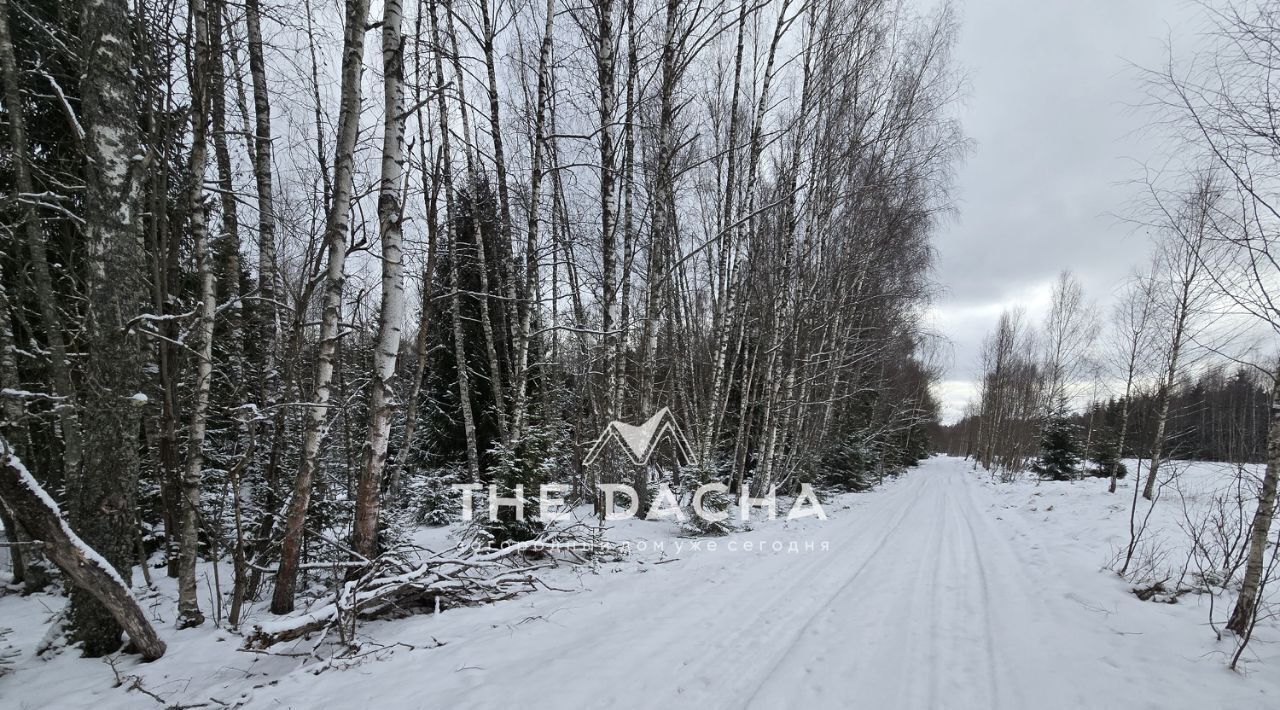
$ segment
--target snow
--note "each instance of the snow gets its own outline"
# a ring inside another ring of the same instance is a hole
[[[1280,627],[1272,620],[1260,626],[1241,674],[1226,670],[1232,640],[1217,641],[1207,624],[1207,595],[1185,595],[1175,605],[1139,601],[1106,566],[1126,536],[1131,479],[1110,496],[1103,481],[997,484],[958,459],[938,457],[875,491],[828,501],[829,519],[753,520],[746,529],[718,539],[679,538],[676,523],[627,520],[611,526],[609,538],[632,541],[634,554],[619,562],[548,571],[551,586],[569,591],[540,591],[509,602],[364,625],[358,632],[369,653],[349,666],[305,658],[313,643],[304,640],[275,649],[304,657],[242,653],[238,635],[211,627],[173,631],[172,581],[158,576],[162,590],[143,606],[156,616],[170,651],[160,661],[140,665],[133,656],[118,661],[119,671],[171,703],[221,702],[244,708],[390,709],[507,707],[728,708],[757,707],[988,710],[1043,708],[1257,709],[1280,707]],[[108,709],[159,706],[135,691],[116,685],[106,664],[65,653],[46,661],[31,655],[56,596],[0,597],[0,619],[16,630],[8,641],[23,651],[14,673],[0,679],[0,706]],[[1181,498],[1168,494],[1158,503],[1151,534],[1163,535],[1175,561]],[[1183,472],[1188,483],[1210,488],[1224,470],[1203,464]],[[448,531],[425,528],[419,541],[439,545]],[[272,618],[256,606],[245,628]]]

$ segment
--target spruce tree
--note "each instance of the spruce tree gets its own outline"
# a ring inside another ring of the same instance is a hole
[[[1114,475],[1117,479],[1126,477],[1127,470],[1121,459],[1120,448],[1114,432],[1103,432],[1090,455],[1090,461],[1095,465],[1088,473],[1097,478],[1110,478],[1114,470]]]
[[[1074,476],[1081,459],[1081,447],[1078,436],[1077,426],[1062,416],[1053,416],[1046,424],[1042,434],[1040,453],[1031,469],[1041,476],[1054,480],[1069,480]]]

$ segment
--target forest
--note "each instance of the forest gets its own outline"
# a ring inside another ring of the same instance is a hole
[[[1280,476],[1280,1],[1258,0],[1010,3],[889,0],[0,0],[0,707],[211,708],[645,707],[1019,710],[1062,707],[1256,708],[1280,694],[1280,544],[1275,517]]]
[[[386,575],[411,574],[397,551],[415,527],[455,521],[457,483],[493,484],[501,495],[566,482],[571,504],[602,506],[595,483],[634,482],[644,508],[660,481],[682,496],[712,480],[737,493],[794,492],[802,482],[859,490],[929,454],[940,347],[921,319],[937,289],[931,278],[934,233],[951,212],[950,181],[967,144],[953,109],[963,82],[951,56],[958,20],[946,3],[926,12],[898,0],[585,0],[341,0],[0,0],[0,79],[3,83],[0,226],[0,504],[15,584],[29,593],[60,583],[70,596],[67,635],[88,657],[116,653],[127,630],[131,650],[156,659],[166,648],[129,592],[136,574],[177,579],[176,627],[239,627],[250,613],[283,615],[338,594],[340,612],[376,611],[374,601],[429,588],[438,609],[500,599],[531,579],[523,568],[484,573],[505,544],[556,540],[542,524],[500,517],[478,520],[473,532],[488,555],[391,586]],[[693,455],[661,466],[583,465],[590,443],[610,421],[641,422],[668,406],[689,438]],[[277,628],[277,639],[315,630],[304,624]]]

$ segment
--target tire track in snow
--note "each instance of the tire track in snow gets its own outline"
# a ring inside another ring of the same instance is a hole
[[[978,606],[982,609],[984,636],[984,647],[987,660],[987,679],[992,707],[1025,707],[1023,699],[1015,696],[1010,703],[1002,703],[999,680],[1001,676],[1000,671],[1003,665],[996,650],[995,640],[996,632],[991,613],[992,589],[983,552],[972,520],[973,516],[981,514],[972,500],[972,483],[966,482],[963,486],[965,490],[966,511],[959,516],[964,524],[973,558],[976,564],[982,599]]]
[[[760,693],[778,673],[780,667],[812,629],[817,618],[832,610],[833,602],[842,596],[886,547],[892,541],[896,540],[897,534],[913,511],[909,501],[900,505],[888,506],[889,501],[882,499],[879,503],[885,511],[885,516],[893,520],[887,531],[880,533],[882,537],[853,570],[822,603],[812,608],[806,616],[805,620],[783,645],[770,654],[767,669],[760,673],[750,692],[741,696],[738,702],[726,703],[724,707],[749,707],[758,701]],[[920,488],[926,487],[919,482],[908,479],[911,484],[902,486],[891,500],[905,497],[918,498]],[[861,530],[854,530],[842,543],[842,547],[853,540]],[[876,534],[876,528],[871,524],[876,521],[866,519],[862,527],[870,527],[871,534]],[[810,582],[802,577],[798,577],[796,587]]]
[[[926,708],[938,707],[937,702],[941,680],[939,657],[943,655],[943,649],[939,647],[938,606],[949,599],[941,595],[943,572],[943,564],[950,557],[946,554],[949,538],[946,523],[950,517],[946,494],[935,494],[936,506],[930,518],[932,533],[932,542],[926,550],[916,551],[920,561],[920,570],[910,582],[912,589],[910,597],[912,601],[905,614],[899,617],[908,625],[907,643],[903,657],[897,665],[906,670],[914,660],[919,660],[923,667],[927,682]],[[922,594],[926,599],[924,618],[927,622],[921,627],[913,623],[920,613],[916,606]],[[927,650],[923,658],[917,657],[922,635]],[[928,583],[922,584],[922,571],[929,570]],[[919,686],[910,683],[908,678],[907,687],[915,688]],[[915,700],[913,693],[908,699]],[[906,707],[917,707],[914,703]]]

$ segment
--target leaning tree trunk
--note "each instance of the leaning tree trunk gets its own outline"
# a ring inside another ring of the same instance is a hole
[[[129,636],[131,642],[147,660],[155,660],[164,654],[166,647],[129,591],[128,585],[112,565],[76,535],[63,521],[59,510],[53,500],[41,487],[12,452],[7,442],[0,439],[0,501],[11,510],[17,521],[28,534],[42,542],[44,552],[80,590],[94,598],[111,617]]]
[[[327,217],[324,242],[328,252],[323,311],[313,391],[306,418],[301,458],[286,516],[281,555],[271,606],[272,613],[283,614],[292,612],[303,535],[314,476],[318,466],[320,445],[329,406],[339,334],[347,237],[353,188],[354,155],[360,115],[364,41],[368,11],[368,0],[348,0],[346,6],[340,104],[332,199]]]
[[[386,463],[394,394],[392,390],[403,328],[405,297],[401,221],[403,209],[400,198],[405,158],[405,117],[404,113],[402,9],[401,0],[384,0],[382,40],[385,115],[378,214],[382,248],[382,296],[378,327],[379,335],[375,346],[369,423],[358,484],[352,542],[354,550],[369,560],[377,555],[377,527],[382,479]]]
[[[1277,373],[1276,384],[1273,389],[1270,419],[1268,432],[1267,463],[1257,507],[1252,523],[1244,578],[1239,596],[1227,626],[1233,633],[1244,634],[1252,625],[1255,618],[1266,565],[1265,556],[1268,536],[1276,509],[1277,482],[1280,477],[1280,373]]]
[[[83,6],[81,34],[86,70],[81,83],[81,111],[86,147],[84,226],[88,265],[84,341],[86,348],[84,388],[79,397],[83,409],[83,468],[69,479],[67,496],[74,530],[119,571],[126,585],[135,559],[136,529],[135,498],[139,467],[138,440],[140,413],[148,398],[139,390],[143,383],[142,346],[130,323],[141,312],[148,289],[144,272],[145,249],[138,215],[139,187],[152,155],[141,157],[132,38],[134,27],[127,0],[87,0]],[[84,642],[85,655],[102,656],[119,648],[120,622],[99,597],[80,587],[71,594],[71,615],[76,637]]]

